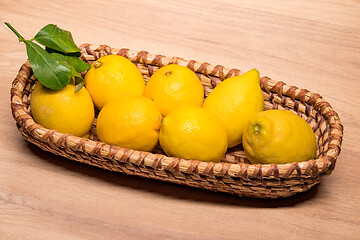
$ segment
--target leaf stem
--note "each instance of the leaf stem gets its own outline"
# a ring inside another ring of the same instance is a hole
[[[21,33],[19,33],[11,26],[12,25],[7,22],[4,22],[4,24],[10,28],[17,36],[20,42],[21,41],[25,41],[25,39],[19,34]]]

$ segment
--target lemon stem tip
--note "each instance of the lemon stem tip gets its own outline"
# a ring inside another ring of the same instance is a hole
[[[95,68],[99,68],[102,64],[102,62],[100,61],[96,61],[94,65]]]
[[[261,129],[261,126],[258,124],[254,124],[254,132],[257,134],[259,134]]]

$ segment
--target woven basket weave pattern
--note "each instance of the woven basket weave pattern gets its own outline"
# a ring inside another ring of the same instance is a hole
[[[204,162],[193,160],[186,160],[165,156],[160,149],[155,149],[152,153],[132,150],[109,145],[96,140],[95,120],[90,139],[81,138],[47,129],[35,123],[30,113],[29,104],[32,89],[36,81],[28,60],[21,68],[13,83],[11,91],[11,104],[13,116],[16,121],[19,130],[27,140],[38,146],[42,149],[70,159],[102,168],[127,174],[156,179],[216,191],[220,191],[241,196],[264,198],[274,198],[287,197],[307,190],[321,181],[322,177],[331,173],[335,166],[336,160],[340,152],[343,130],[339,117],[329,104],[318,94],[273,80],[267,77],[262,77],[261,82],[265,103],[265,109],[288,109],[299,115],[308,122],[315,132],[318,146],[316,159],[298,163],[283,164],[255,165],[249,164],[241,147],[231,148],[220,163]],[[90,63],[102,56],[110,54],[116,54],[126,57],[138,67],[147,81],[152,74],[162,66],[169,64],[178,64],[188,67],[198,75],[203,84],[206,97],[223,79],[243,73],[237,69],[228,69],[220,65],[215,65],[174,57],[170,58],[160,55],[154,55],[144,51],[139,52],[126,49],[117,49],[102,45],[82,44],[80,48],[82,52],[81,58]]]

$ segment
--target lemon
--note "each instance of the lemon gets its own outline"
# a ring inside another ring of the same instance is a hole
[[[71,134],[80,137],[87,135],[92,125],[94,117],[94,106],[91,98],[87,90],[83,88],[75,94],[75,86],[71,83],[61,90],[52,90],[45,87],[39,82],[37,82],[32,92],[31,97],[30,104],[32,116],[36,122],[46,128],[58,130],[59,132]]]
[[[223,123],[227,131],[229,148],[241,143],[242,134],[243,130],[250,118],[258,112],[263,110],[264,106],[264,101],[259,82],[259,72],[255,69],[253,69],[243,75],[231,77],[226,79],[213,89],[205,100],[203,106],[205,108],[214,113]]]
[[[202,106],[204,95],[203,85],[195,73],[188,68],[180,65],[171,64],[162,67],[151,76],[145,88],[144,96],[145,96],[153,100],[164,117],[172,110],[179,106],[185,105]]]
[[[100,140],[106,143],[130,149],[146,151],[151,151],[158,142],[159,131],[162,117],[154,102],[146,97],[140,96],[128,96],[116,99],[109,102],[103,107],[99,114],[97,121],[97,133]]]
[[[91,96],[96,107],[100,109],[109,101],[117,98],[121,96],[142,96],[144,91],[145,82],[139,69],[129,60],[119,55],[107,55],[96,60],[86,74],[84,79],[85,81],[85,85]]]
[[[227,151],[227,136],[226,131],[219,119],[208,110],[194,106],[181,106],[170,112],[163,120],[161,126],[159,138],[160,145],[167,155],[187,159],[194,159],[204,161],[210,161],[219,162]]]
[[[305,161],[314,158],[316,153],[316,139],[313,131],[309,124],[302,118],[288,110],[268,110],[256,114],[249,122],[244,131],[243,140],[243,146],[247,156],[252,163],[256,163],[267,164],[276,163],[280,164]]]

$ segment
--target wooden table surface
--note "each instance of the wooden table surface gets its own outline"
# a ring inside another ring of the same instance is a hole
[[[243,198],[114,173],[68,160],[43,151],[25,141],[16,128],[10,109],[10,86],[21,65],[27,59],[24,44],[18,42],[14,34],[2,23],[0,29],[0,73],[2,86],[0,90],[0,239],[343,239],[359,239],[360,233],[360,147],[360,107],[360,2],[353,0],[343,1],[339,0],[325,1],[316,0],[290,1],[222,1],[218,0],[178,1],[92,1],[64,0],[60,1],[14,0],[0,0],[0,20],[9,22],[26,38],[31,39],[45,24],[54,23],[64,29],[71,31],[76,43],[106,44],[118,48],[123,47],[171,56],[175,56],[238,68],[245,71],[257,67],[262,75],[319,93],[328,101],[339,114],[345,129],[342,150],[333,173],[324,179],[321,184],[307,192],[287,199],[273,201]]]

